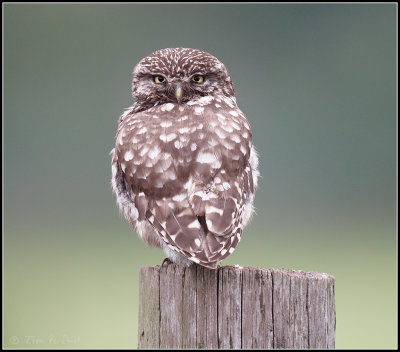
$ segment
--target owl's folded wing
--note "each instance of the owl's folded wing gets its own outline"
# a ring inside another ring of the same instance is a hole
[[[146,199],[146,217],[170,248],[182,254],[190,260],[210,268],[216,268],[217,262],[231,254],[240,240],[242,233],[241,215],[246,196],[245,192],[249,187],[246,169],[241,176],[233,181],[228,182],[223,175],[217,175],[211,188],[194,182],[189,185],[186,192],[176,196],[159,200]],[[144,203],[142,199],[137,199],[135,204]]]

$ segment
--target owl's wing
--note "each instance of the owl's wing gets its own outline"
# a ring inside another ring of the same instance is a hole
[[[214,178],[213,187],[205,187],[200,183],[190,179],[186,186],[186,191],[179,195],[161,200],[146,202],[146,217],[170,248],[182,254],[190,260],[207,267],[216,268],[218,262],[231,254],[241,239],[242,231],[242,212],[248,196],[253,187],[250,167],[246,167],[242,174],[231,181],[224,172],[220,173]],[[144,200],[137,199],[135,204],[141,204]]]

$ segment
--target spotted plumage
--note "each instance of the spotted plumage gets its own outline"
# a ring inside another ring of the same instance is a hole
[[[142,239],[149,245],[162,248],[173,262],[188,265],[194,262],[209,268],[217,268],[217,263],[232,253],[241,239],[243,227],[248,223],[253,212],[253,203],[258,174],[258,158],[253,146],[250,126],[243,112],[237,107],[232,81],[224,65],[212,55],[195,49],[175,48],[159,50],[140,61],[133,71],[132,95],[136,103],[120,117],[116,137],[115,147],[112,151],[112,187],[121,211]]]

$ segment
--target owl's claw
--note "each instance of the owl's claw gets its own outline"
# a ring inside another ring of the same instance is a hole
[[[168,257],[164,259],[161,265],[161,267],[164,267],[164,264],[167,263],[167,267],[170,263],[171,265],[173,263]]]

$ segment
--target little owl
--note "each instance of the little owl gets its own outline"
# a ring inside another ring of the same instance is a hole
[[[208,53],[199,50],[184,48],[168,48],[155,52],[141,60],[133,70],[132,95],[135,101],[133,106],[119,117],[115,146],[112,152],[112,187],[120,210],[144,242],[153,247],[162,248],[172,262],[188,266],[194,262],[205,267],[215,269],[218,263],[232,253],[241,239],[243,227],[249,222],[254,210],[253,203],[258,176],[258,157],[252,142],[252,133],[247,119],[237,105],[232,80],[223,63]]]

